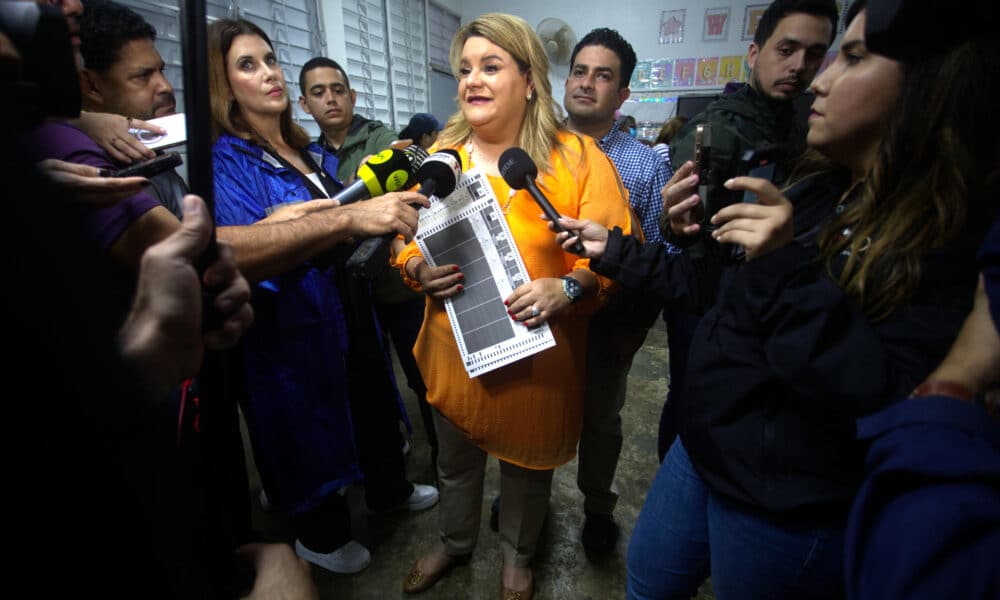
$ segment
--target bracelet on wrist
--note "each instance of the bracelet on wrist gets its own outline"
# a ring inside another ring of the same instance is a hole
[[[942,395],[957,398],[965,401],[972,402],[976,402],[976,395],[974,391],[962,384],[953,381],[941,380],[926,380],[915,388],[911,393],[909,397],[911,398]]]

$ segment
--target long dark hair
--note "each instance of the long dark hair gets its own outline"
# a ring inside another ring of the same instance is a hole
[[[219,19],[209,25],[207,33],[208,43],[210,102],[215,138],[224,132],[240,138],[253,141],[265,148],[271,149],[269,144],[245,118],[238,104],[233,98],[231,87],[228,79],[226,57],[234,39],[240,35],[254,35],[260,37],[273,49],[273,45],[265,32],[252,22],[242,19]],[[280,130],[284,141],[294,148],[301,149],[308,145],[311,141],[307,132],[292,121],[292,103],[289,98],[287,106],[280,116]]]
[[[859,197],[820,235],[819,246],[828,268],[834,258],[844,252],[850,254],[838,277],[839,285],[858,300],[869,317],[878,319],[889,314],[910,296],[920,283],[920,256],[930,249],[939,248],[953,241],[966,224],[970,207],[996,179],[999,162],[1000,119],[993,106],[1000,95],[1000,45],[996,39],[983,38],[960,45],[945,54],[907,64],[897,106],[888,119],[875,164],[864,181]],[[841,234],[846,228],[852,232],[848,237]]]

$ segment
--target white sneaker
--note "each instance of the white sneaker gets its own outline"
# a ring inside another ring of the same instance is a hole
[[[333,551],[328,553],[318,553],[307,548],[297,539],[295,545],[296,554],[304,560],[335,573],[346,574],[351,574],[359,572],[366,568],[370,563],[371,558],[370,553],[365,547],[353,540]]]
[[[439,492],[435,487],[428,485],[423,485],[413,483],[414,490],[410,497],[405,502],[402,507],[410,511],[420,511],[434,506],[439,501]]]

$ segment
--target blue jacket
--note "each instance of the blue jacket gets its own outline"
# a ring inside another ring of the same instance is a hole
[[[318,257],[287,272],[252,286],[255,321],[244,337],[248,394],[243,406],[258,469],[270,499],[276,506],[295,512],[309,511],[346,484],[361,478],[352,431],[347,362],[352,332],[357,330],[357,321],[375,322],[368,290],[347,289],[360,284],[344,274],[340,260]],[[249,225],[261,220],[280,205],[314,198],[299,172],[284,166],[256,144],[223,134],[213,149],[217,225]],[[313,143],[307,149],[329,177],[337,170],[337,159]],[[380,342],[358,345],[382,350],[373,360],[385,360],[389,378],[393,374]],[[343,186],[335,179],[329,180],[335,189]],[[402,412],[397,392],[395,402]]]

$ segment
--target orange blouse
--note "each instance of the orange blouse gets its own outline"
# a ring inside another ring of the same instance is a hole
[[[526,468],[550,469],[573,459],[582,426],[583,394],[588,320],[608,291],[611,281],[599,276],[601,291],[597,300],[582,301],[549,322],[557,346],[472,379],[466,372],[442,301],[427,297],[424,322],[413,351],[428,389],[426,400],[481,448],[503,460]],[[622,228],[626,234],[630,232],[630,215],[623,186],[612,163],[590,137],[563,133],[559,139],[565,146],[566,161],[555,150],[552,155],[553,172],[537,179],[540,188],[560,214]],[[589,268],[589,260],[564,252],[541,217],[541,210],[525,189],[513,195],[506,218],[531,279],[563,276],[577,268]],[[503,207],[511,190],[500,177],[488,177],[492,188]],[[408,260],[421,254],[413,241],[397,256],[396,265],[402,270]],[[471,162],[464,148],[458,148],[464,165]]]

